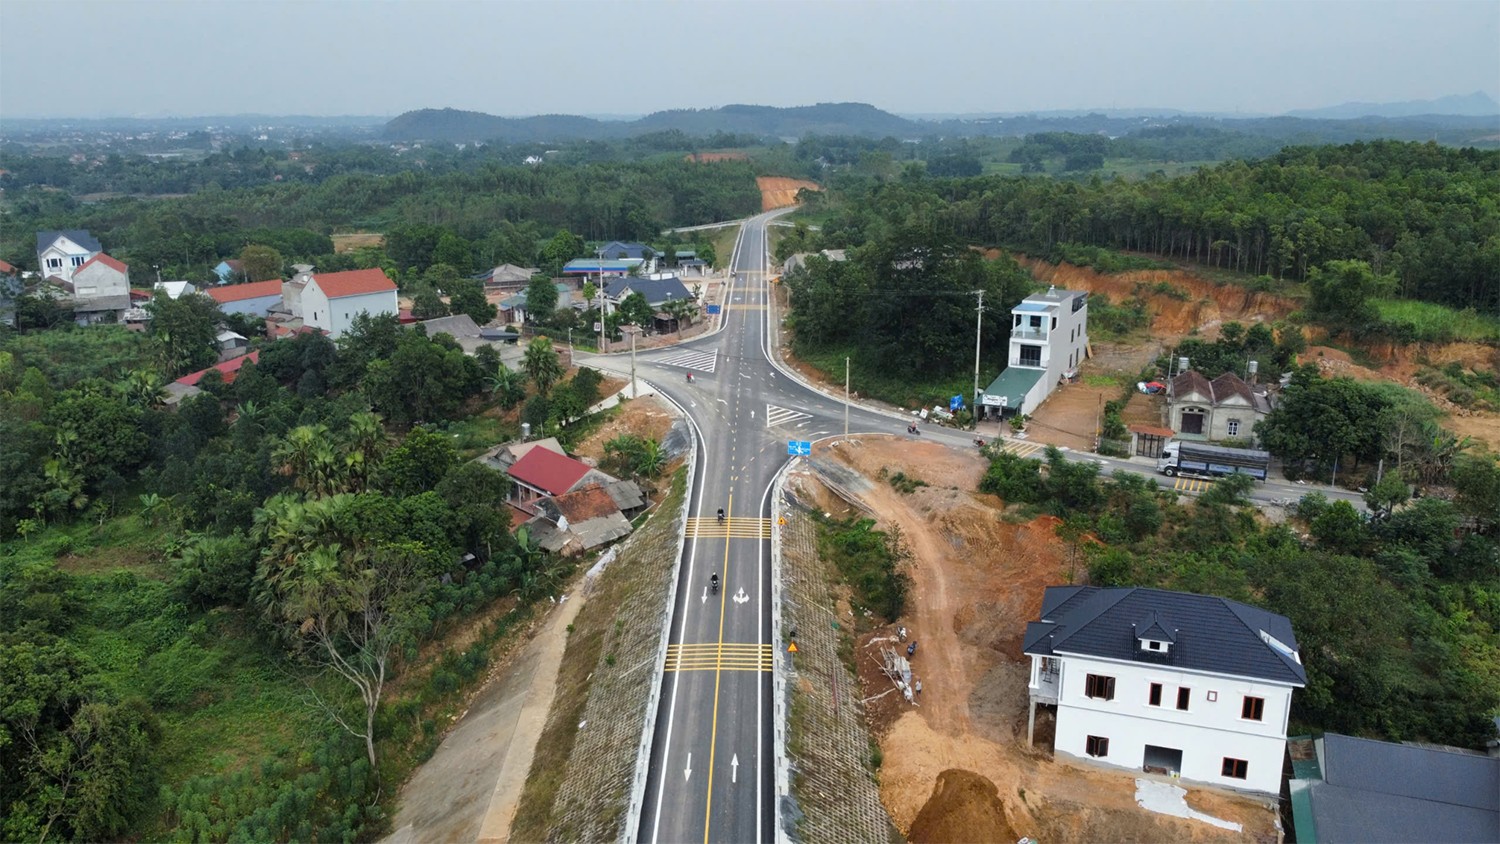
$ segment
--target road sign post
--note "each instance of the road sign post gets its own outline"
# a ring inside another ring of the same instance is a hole
[[[809,456],[811,453],[811,445],[810,441],[806,441],[788,440],[787,454],[793,456]]]

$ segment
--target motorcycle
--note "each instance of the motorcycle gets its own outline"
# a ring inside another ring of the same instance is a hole
[[[716,574],[711,575],[710,582],[711,590],[713,594],[717,594],[719,583],[718,575]]]
[[[914,423],[908,425],[907,430],[908,433],[914,435],[919,435],[920,431],[917,425]]]
[[[725,512],[721,507],[717,512],[717,519],[719,523],[723,523],[725,520]]]

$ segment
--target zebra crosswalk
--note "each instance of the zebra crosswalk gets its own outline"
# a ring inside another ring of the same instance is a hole
[[[812,418],[812,414],[767,404],[766,409],[766,428],[787,425]]]
[[[1036,455],[1045,449],[1045,444],[1012,440],[1007,440],[1001,450],[1021,457],[1031,457]]]
[[[758,539],[769,539],[771,535],[771,520],[763,518],[743,517],[731,517],[720,523],[716,517],[692,517],[687,520],[686,536],[691,539],[736,538]]]
[[[715,373],[718,357],[715,351],[682,350],[661,358],[656,359],[655,363],[686,368],[708,373]]]
[[[665,670],[669,672],[703,670],[769,671],[773,669],[774,657],[772,646],[768,644],[720,642],[672,644],[668,646]]]

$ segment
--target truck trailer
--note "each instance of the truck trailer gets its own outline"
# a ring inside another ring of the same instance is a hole
[[[1270,457],[1267,451],[1216,446],[1193,442],[1174,441],[1165,445],[1157,462],[1157,471],[1169,477],[1181,475],[1196,477],[1219,477],[1237,473],[1246,474],[1260,481],[1267,480]]]

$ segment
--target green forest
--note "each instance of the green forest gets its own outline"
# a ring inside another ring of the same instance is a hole
[[[493,646],[569,575],[570,564],[537,551],[523,528],[513,536],[507,506],[510,478],[469,458],[516,433],[519,417],[570,442],[593,429],[589,423],[560,426],[599,399],[599,374],[585,368],[569,379],[548,340],[528,346],[520,370],[508,370],[490,348],[466,356],[452,338],[399,327],[394,317],[364,318],[336,343],[315,333],[268,345],[227,384],[214,370],[177,408],[167,407],[161,372],[173,372],[173,343],[223,319],[210,302],[167,314],[179,302],[160,297],[157,322],[177,327],[146,335],[111,326],[61,328],[0,337],[0,631],[0,837],[9,840],[106,840],[138,837],[189,841],[354,840],[383,830],[383,809],[408,771],[431,751],[468,685],[483,677]],[[642,478],[660,473],[664,458],[655,442],[624,438],[613,446],[612,468]],[[443,650],[440,642],[459,625],[473,625],[465,647]]]
[[[818,246],[838,248],[880,240],[897,228],[920,223],[971,244],[986,244],[1046,255],[1062,244],[1100,246],[1277,279],[1305,281],[1332,261],[1358,261],[1368,265],[1383,294],[1496,315],[1500,306],[1500,152],[1448,148],[1433,144],[1382,141],[1338,146],[1287,148],[1261,161],[1231,161],[1181,177],[1082,181],[1025,177],[922,178],[919,172],[886,179],[854,167],[834,174]]]

